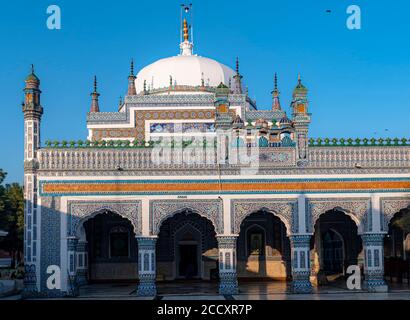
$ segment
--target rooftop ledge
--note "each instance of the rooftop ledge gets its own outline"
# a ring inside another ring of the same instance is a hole
[[[385,147],[391,147],[410,146],[410,139],[402,138],[387,138],[383,139],[381,138],[377,139],[373,138],[369,139],[365,138],[362,139],[358,138],[354,139],[350,138],[339,138],[341,139],[333,138],[334,139],[326,138],[311,138],[309,141],[309,147]],[[136,141],[132,142],[128,140],[93,141],[86,140],[86,141],[81,140],[75,141],[53,141],[47,140],[43,148],[151,148],[155,146],[155,142],[151,141]],[[178,142],[173,141],[164,146],[174,147],[178,146]],[[181,147],[189,147],[192,143],[188,141],[184,141]],[[205,142],[202,146],[206,146]],[[271,147],[270,145],[265,147]]]

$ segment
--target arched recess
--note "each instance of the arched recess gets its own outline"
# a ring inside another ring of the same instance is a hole
[[[239,234],[241,225],[246,217],[254,213],[262,211],[271,213],[272,214],[280,219],[286,227],[286,234],[288,235],[299,232],[298,221],[298,215],[297,200],[289,199],[291,200],[265,199],[250,199],[245,200],[231,200],[231,210],[233,211],[231,215],[231,230],[233,234]]]
[[[157,260],[157,280],[192,279],[210,280],[217,275],[218,255],[218,244],[216,238],[216,232],[213,223],[208,219],[189,209],[184,209],[169,215],[161,224],[156,244]]]
[[[130,220],[113,211],[103,210],[86,217],[81,222],[81,229],[85,230],[87,244],[88,258],[88,277],[90,281],[94,282],[128,281],[136,281],[137,277],[138,247],[135,238],[135,229]]]
[[[258,281],[275,280],[286,280],[290,279],[291,271],[290,243],[286,226],[282,219],[272,212],[263,208],[245,216],[241,223],[239,235],[237,239],[237,272],[239,281],[239,285],[246,280]],[[283,281],[283,291],[287,286]]]
[[[398,211],[392,215],[389,211],[384,218],[387,223],[388,220],[387,233],[384,239],[384,265],[386,278],[392,282],[402,283],[410,281],[408,272],[410,268],[410,206],[398,209]],[[401,207],[399,206],[407,203],[403,202],[395,205],[395,210]],[[393,211],[393,207],[389,208]]]
[[[340,208],[336,207],[318,216],[315,221],[314,230],[314,235],[311,240],[311,245],[312,275],[316,277],[317,285],[325,285],[333,281],[341,281],[340,278],[346,275],[346,270],[349,265],[358,265],[362,257],[362,251],[363,247],[359,231],[360,221],[350,214]]]
[[[209,220],[215,228],[216,233],[221,234],[224,232],[223,225],[223,208],[221,200],[214,200],[203,199],[199,200],[150,200],[150,231],[152,235],[158,235],[161,226],[164,221],[178,213],[187,212],[193,212]]]
[[[142,208],[141,201],[138,200],[134,201],[128,201],[69,201],[67,204],[68,209],[67,224],[67,234],[70,236],[74,236],[81,240],[84,236],[84,230],[83,226],[86,221],[96,216],[96,215],[111,212],[115,213],[124,218],[128,219],[132,225],[136,236],[141,235],[142,231]]]
[[[368,231],[372,231],[371,208],[370,199],[366,198],[358,199],[355,198],[351,199],[329,199],[326,198],[322,199],[307,199],[307,208],[306,223],[307,233],[313,233],[315,224],[321,215],[333,210],[342,212],[352,219],[358,228],[358,234]]]

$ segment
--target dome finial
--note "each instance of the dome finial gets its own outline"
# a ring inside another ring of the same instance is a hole
[[[183,21],[183,35],[184,41],[189,41],[189,29],[188,27],[186,17]]]
[[[274,89],[277,90],[277,74],[275,71],[274,80]]]
[[[34,74],[34,64],[31,64],[31,73]]]

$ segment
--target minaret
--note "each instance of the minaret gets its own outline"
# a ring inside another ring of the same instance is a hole
[[[25,199],[24,212],[25,219],[24,246],[25,276],[23,296],[32,296],[37,290],[37,282],[36,273],[38,257],[38,243],[39,231],[37,227],[39,218],[37,204],[37,192],[38,188],[37,184],[37,172],[38,168],[37,151],[40,147],[40,125],[43,109],[40,103],[40,98],[41,92],[39,88],[40,84],[40,79],[34,74],[34,67],[32,64],[31,72],[25,80],[25,86],[24,90],[25,96],[25,100],[22,106],[22,110],[24,114],[24,201]]]
[[[297,164],[301,166],[305,165],[308,160],[308,131],[309,125],[311,121],[310,113],[308,113],[308,102],[307,98],[308,90],[302,83],[300,73],[298,76],[298,83],[293,92],[293,98],[291,103],[292,113],[292,118],[294,125],[295,131],[294,140],[296,141],[297,151]]]
[[[98,100],[100,95],[97,91],[97,78],[98,77],[94,76],[94,90],[91,94],[92,100],[90,110],[90,112],[99,112],[99,102]]]
[[[128,93],[127,91],[128,96],[136,95],[136,91],[135,82],[136,77],[134,74],[134,63],[132,58],[131,63],[130,70],[130,74],[128,77]]]
[[[186,18],[184,18],[183,23],[182,32],[183,30],[183,42],[181,42],[180,47],[180,55],[189,55],[189,56],[193,54],[193,44],[189,39],[189,29],[188,24]]]
[[[242,86],[242,75],[240,75],[239,70],[239,59],[237,56],[236,61],[236,73],[233,77],[234,81],[233,88],[233,93],[237,94],[241,94],[243,93]]]
[[[43,113],[43,109],[40,103],[40,98],[41,92],[39,88],[40,84],[39,78],[35,75],[34,70],[34,64],[31,67],[31,72],[25,80],[26,85],[24,89],[25,95],[25,101],[23,104],[23,110],[25,122],[25,134],[26,132],[25,140],[26,144],[25,149],[25,160],[32,160],[36,158],[36,151],[40,146],[40,125],[41,117]]]
[[[281,110],[280,99],[279,100],[280,93],[278,89],[277,82],[277,75],[275,72],[274,81],[274,90],[270,93],[272,93],[272,109],[273,111],[277,111]]]

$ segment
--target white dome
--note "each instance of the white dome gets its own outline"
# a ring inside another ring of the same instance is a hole
[[[229,79],[233,77],[235,73],[232,69],[214,60],[200,56],[187,54],[189,55],[182,55],[161,59],[145,67],[137,74],[136,83],[137,94],[144,90],[144,80],[146,80],[146,89],[156,89],[169,87],[170,83],[170,75],[172,78],[172,83],[177,85],[188,86],[200,86],[203,78],[205,86],[216,87],[222,82],[228,86],[229,84]]]

